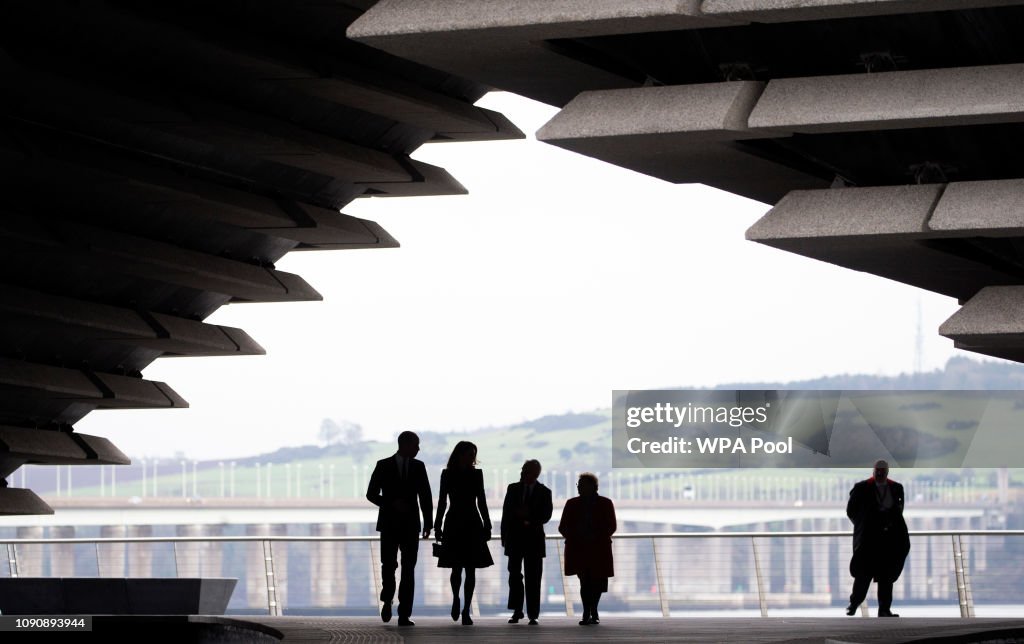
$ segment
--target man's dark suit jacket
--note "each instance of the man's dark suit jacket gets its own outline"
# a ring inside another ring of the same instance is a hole
[[[501,536],[507,556],[537,556],[544,557],[546,553],[543,524],[550,520],[552,513],[552,497],[550,489],[539,482],[535,483],[532,493],[524,508],[522,504],[524,483],[518,482],[508,485],[504,501],[501,525]],[[525,519],[529,521],[529,526],[522,525],[524,517],[520,516],[520,510],[525,510]]]
[[[403,481],[394,455],[377,462],[369,481],[366,498],[379,507],[376,531],[383,533],[388,532],[395,535],[420,533],[421,525],[429,526],[433,509],[431,492],[425,466],[421,460],[409,459],[406,479]],[[419,523],[422,515],[424,524]]]

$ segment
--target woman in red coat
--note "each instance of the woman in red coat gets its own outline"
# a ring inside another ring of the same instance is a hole
[[[614,576],[611,536],[617,529],[614,506],[610,499],[597,495],[598,481],[594,474],[584,473],[579,476],[578,487],[579,496],[566,501],[559,525],[559,531],[565,538],[565,575],[578,575],[580,580],[583,615],[580,625],[599,624],[597,607],[602,593],[607,591],[609,577]]]

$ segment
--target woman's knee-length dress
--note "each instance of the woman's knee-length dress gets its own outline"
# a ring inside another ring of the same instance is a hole
[[[492,527],[486,504],[482,471],[475,468],[446,469],[441,474],[440,492],[434,530],[441,536],[444,551],[438,562],[440,568],[464,567],[481,568],[494,565],[487,544]]]

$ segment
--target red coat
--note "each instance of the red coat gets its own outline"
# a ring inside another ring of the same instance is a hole
[[[565,538],[565,575],[583,574],[595,577],[610,577],[614,576],[611,536],[617,528],[614,506],[611,500],[605,497],[595,496],[588,521],[586,501],[583,497],[577,497],[567,500],[563,510],[558,530]]]

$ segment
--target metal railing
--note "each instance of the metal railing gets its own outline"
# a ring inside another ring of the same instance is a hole
[[[233,461],[201,462],[193,460],[139,458],[130,465],[105,465],[78,472],[72,465],[26,465],[10,476],[10,484],[33,489],[47,498],[80,498],[281,499],[341,499],[362,500],[374,465],[372,458],[356,466],[337,463],[242,463]],[[798,474],[767,477],[745,473],[711,475],[677,471],[613,469],[597,473],[610,497],[623,501],[653,501],[731,503],[830,504],[845,503],[850,488],[863,477],[848,475],[809,478]],[[1002,488],[989,476],[971,476],[948,480],[910,479],[903,481],[907,502],[916,505],[995,505],[1017,497],[1021,488]],[[539,479],[551,489],[555,502],[576,496],[575,483],[581,471],[569,464],[554,464],[544,469]],[[484,471],[489,498],[499,501],[508,483],[519,479],[518,468],[495,468]],[[427,464],[428,477],[436,486],[442,466]]]
[[[232,613],[375,614],[381,587],[377,536],[325,535],[242,535],[218,536],[20,538],[3,540],[8,556],[7,576],[239,577],[240,582],[228,610]],[[749,532],[626,533],[613,536],[616,574],[603,604],[608,612],[662,615],[729,612],[736,614],[834,614],[844,604],[851,580],[847,571],[851,546],[850,532],[794,531],[788,532]],[[1024,614],[1024,530],[933,530],[911,532],[912,548],[903,574],[894,589],[898,605],[919,605],[929,613],[974,617],[979,599],[984,615]],[[572,615],[579,596],[578,581],[563,575],[563,549],[561,537],[551,534],[542,586],[543,609]],[[443,613],[450,604],[448,570],[435,568],[428,549],[422,549],[417,572],[417,609]],[[508,580],[499,543],[488,542],[495,565],[477,571],[476,612],[504,612]]]

